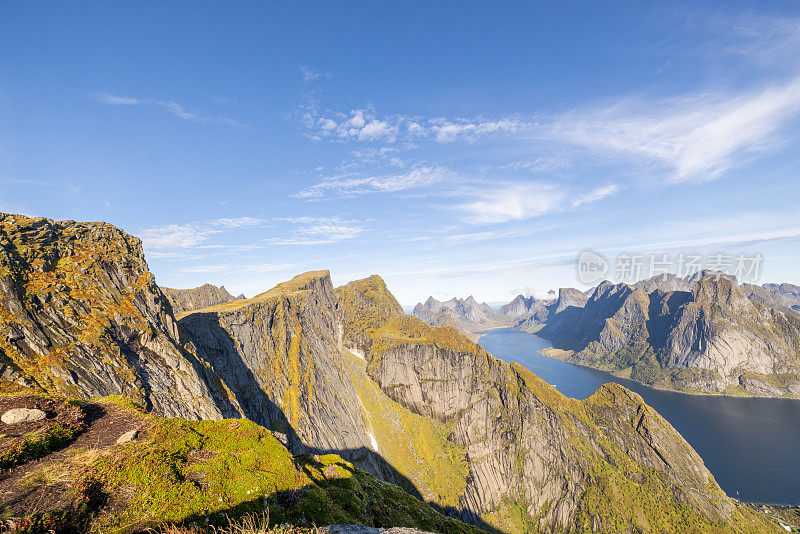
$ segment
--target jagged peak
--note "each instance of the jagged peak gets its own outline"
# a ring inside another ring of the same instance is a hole
[[[722,275],[715,273],[703,276],[697,281],[692,291],[692,297],[695,302],[714,304],[736,307],[744,306],[752,303],[742,291],[734,277],[727,275]]]

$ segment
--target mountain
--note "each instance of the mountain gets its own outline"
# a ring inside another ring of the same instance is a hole
[[[29,388],[46,393],[85,398],[124,394],[165,417],[216,418],[237,413],[235,402],[216,386],[219,381],[210,374],[201,358],[182,343],[181,333],[165,298],[147,267],[140,240],[104,223],[82,223],[0,214],[0,392],[12,392]]]
[[[547,319],[551,308],[555,301],[555,292],[551,291],[547,295],[553,298],[541,299],[533,296],[527,297],[520,295],[507,304],[500,308],[498,315],[506,317],[515,326],[530,331],[535,332]]]
[[[579,528],[591,530],[626,529],[673,531],[677,528],[675,510],[684,508],[698,522],[735,520],[736,506],[718,488],[698,457],[669,424],[643,402],[639,396],[618,385],[607,384],[583,402],[568,398],[518,364],[507,364],[495,358],[454,329],[431,327],[414,316],[404,316],[396,307],[386,305],[394,299],[373,281],[356,281],[340,289],[340,298],[349,303],[341,307],[345,343],[365,358],[367,373],[389,397],[413,412],[449,426],[448,441],[461,450],[469,472],[459,502],[462,508],[491,524],[513,532],[534,528],[549,531]],[[365,315],[364,308],[376,311]]]
[[[413,310],[412,314],[433,326],[457,325],[467,334],[497,327],[510,325],[504,316],[498,315],[492,307],[486,303],[478,303],[472,295],[465,299],[454,298],[443,302],[430,297],[424,303],[417,303]]]
[[[750,284],[741,284],[742,289],[750,299],[761,304],[779,309],[796,314],[800,314],[800,286],[785,283],[779,284],[766,283],[761,286]]]
[[[749,507],[727,498],[692,447],[639,396],[618,385],[605,385],[586,400],[569,399],[523,367],[498,360],[453,327],[433,327],[405,313],[379,276],[374,276],[333,289],[328,271],[307,272],[252,298],[231,301],[187,313],[177,323],[147,268],[139,241],[109,225],[5,216],[0,221],[0,342],[3,370],[3,402],[20,402],[30,392],[76,399],[69,407],[93,397],[119,395],[85,405],[87,442],[54,427],[45,433],[20,433],[20,446],[1,447],[2,458],[13,462],[20,478],[9,486],[49,497],[52,484],[77,489],[99,507],[96,518],[117,517],[120,522],[97,525],[100,531],[131,531],[140,519],[200,523],[213,513],[240,514],[268,508],[272,519],[342,518],[364,523],[417,526],[448,532],[467,532],[471,528],[443,517],[439,511],[485,528],[509,532],[609,531],[768,532],[777,529]],[[54,454],[39,477],[31,460],[75,439],[75,454]],[[553,308],[559,315],[585,301],[564,290]],[[15,500],[16,514],[35,513],[43,499]],[[138,416],[112,408],[108,403],[140,404],[148,414]],[[115,443],[132,429],[143,433],[129,445]],[[47,497],[48,506],[60,506],[62,501]],[[108,433],[92,435],[106,424]]]
[[[706,273],[691,282],[691,291],[656,289],[650,292],[645,289],[659,286],[653,282],[636,286],[603,282],[586,302],[574,301],[571,306],[554,308],[538,334],[551,340],[555,348],[551,354],[569,361],[597,367],[653,385],[684,391],[774,396],[800,396],[800,317],[790,311],[766,305],[753,297],[753,286],[739,286],[733,277]]]
[[[173,313],[177,316],[187,312],[236,300],[244,299],[244,295],[240,295],[235,297],[229,293],[224,286],[217,287],[210,284],[206,284],[192,289],[176,289],[161,287],[162,293],[166,296],[172,307]]]

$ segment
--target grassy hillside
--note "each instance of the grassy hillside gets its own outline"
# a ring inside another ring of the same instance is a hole
[[[0,518],[10,521],[17,532],[66,532],[72,529],[116,533],[140,531],[163,524],[177,524],[189,526],[224,525],[234,518],[268,516],[269,525],[288,523],[303,526],[349,523],[377,526],[406,526],[441,532],[463,533],[478,532],[474,528],[442,515],[395,485],[381,482],[335,455],[292,455],[270,431],[248,420],[191,421],[146,415],[122,398],[108,398],[84,404],[83,409],[95,414],[85,432],[64,448],[49,450],[38,462],[18,464],[1,482]],[[117,445],[116,440],[130,427],[140,432],[135,440]],[[15,397],[4,397],[12,404]]]

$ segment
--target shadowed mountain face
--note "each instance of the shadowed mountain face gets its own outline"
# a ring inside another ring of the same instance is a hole
[[[228,302],[239,299],[244,299],[244,295],[240,295],[235,297],[229,293],[224,286],[217,287],[210,284],[206,284],[192,289],[174,289],[163,287],[160,288],[169,301],[172,307],[173,313],[177,316],[187,312],[197,310],[211,306]]]
[[[667,422],[635,394],[618,385],[605,385],[585,401],[569,399],[522,367],[498,360],[453,327],[433,327],[405,313],[377,275],[334,289],[327,271],[308,272],[251,299],[235,300],[185,314],[177,325],[144,261],[139,241],[108,225],[3,216],[2,225],[0,343],[4,389],[34,389],[84,398],[117,392],[141,402],[157,413],[191,419],[246,417],[274,431],[294,454],[336,452],[360,467],[459,517],[507,532],[577,530],[658,532],[677,531],[689,524],[693,532],[762,532],[745,509],[724,495],[696,453]],[[741,305],[739,297],[729,289],[702,286],[697,298]],[[556,316],[592,302],[564,290],[553,308]],[[624,303],[626,290],[602,289],[597,294]],[[667,299],[666,306],[680,305]]]
[[[548,318],[539,327],[539,334],[551,340],[556,348],[549,353],[563,359],[604,369],[653,385],[688,391],[775,396],[800,396],[800,317],[790,307],[791,289],[786,289],[787,298],[776,290],[745,284],[739,287],[734,278],[711,273],[703,273],[691,280],[663,277],[648,280],[634,286],[602,282],[588,299],[577,298],[567,306],[559,305],[551,308]],[[577,297],[577,290],[561,290],[561,296],[571,293]],[[685,287],[690,290],[665,290],[661,287]]]

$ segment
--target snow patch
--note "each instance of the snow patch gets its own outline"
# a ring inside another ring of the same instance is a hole
[[[365,361],[365,357],[363,353],[360,351],[354,348],[349,348],[346,350],[349,350],[352,354],[360,359]]]
[[[372,447],[375,452],[379,452],[378,444],[374,435],[371,431],[369,435]]]

